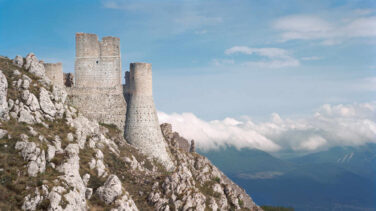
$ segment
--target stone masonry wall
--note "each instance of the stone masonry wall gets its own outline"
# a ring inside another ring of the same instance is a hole
[[[126,109],[127,105],[125,100],[123,96],[122,87],[112,88],[90,88],[92,89],[72,87],[74,88],[66,88],[69,94],[68,100],[86,116],[90,119],[94,119],[100,122],[108,124],[115,124],[120,130],[124,130],[126,114]]]
[[[63,87],[64,76],[63,73],[62,63],[58,62],[60,63],[44,63],[45,72],[47,77],[56,85],[62,87]]]
[[[97,35],[84,33],[76,33],[76,50],[75,73],[75,87],[89,87],[96,88],[113,87],[121,85],[121,67],[120,44],[119,38],[113,37],[103,37],[102,41],[98,41]]]
[[[130,70],[129,82],[131,94],[127,107],[127,112],[125,132],[125,137],[128,142],[136,147],[144,154],[157,159],[169,170],[174,169],[174,165],[171,160],[169,150],[168,152],[167,144],[163,136],[160,128],[152,94],[152,79],[151,64],[143,63],[131,63]]]
[[[111,124],[115,124],[120,130],[124,131],[127,105],[123,93],[123,87],[121,83],[121,69],[120,46],[120,42],[119,38],[113,37],[103,37],[102,41],[98,41],[97,35],[84,33],[76,33],[76,55],[74,83],[74,87],[67,88],[69,95],[69,99],[73,105],[88,117],[103,123]]]

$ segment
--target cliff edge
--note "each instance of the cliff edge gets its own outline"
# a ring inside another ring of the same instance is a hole
[[[5,57],[0,57],[0,210],[7,210],[149,210],[261,210],[244,190],[231,181],[206,158],[194,152],[180,148],[182,137],[172,131],[169,125],[162,126],[162,132],[171,155],[172,161],[176,167],[173,171],[168,171],[157,160],[148,158],[131,145],[126,142],[121,131],[116,126],[97,122],[86,117],[69,103],[66,90],[53,84],[46,76],[43,63],[32,53],[25,58],[17,56],[13,61]]]

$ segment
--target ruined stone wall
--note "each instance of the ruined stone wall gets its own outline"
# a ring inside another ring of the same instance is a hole
[[[120,130],[124,130],[126,114],[126,107],[127,107],[125,99],[124,99],[122,87],[108,88],[86,88],[75,87],[71,88],[66,88],[69,94],[69,99],[70,103],[80,110],[84,115],[90,119],[94,119],[102,123],[111,124],[115,124]]]
[[[97,35],[84,33],[76,33],[76,50],[75,73],[75,87],[86,87],[99,88],[121,86],[121,67],[120,44],[119,38],[113,37],[103,37],[102,41],[98,41]]]
[[[74,87],[67,88],[69,95],[69,99],[73,105],[81,111],[86,116],[97,121],[109,124],[115,124],[119,129],[123,131],[125,122],[127,105],[123,93],[123,87],[121,83],[121,69],[120,46],[120,42],[119,38],[113,37],[103,37],[102,41],[98,41],[97,35],[84,33],[76,33],[76,54]]]
[[[169,152],[167,148],[167,144],[163,136],[160,128],[152,94],[152,77],[151,64],[145,63],[131,63],[130,67],[129,84],[131,95],[127,107],[127,112],[125,132],[125,136],[127,141],[139,149],[143,154],[158,159],[167,169],[171,170],[175,167],[171,160]]]
[[[58,62],[60,63],[44,63],[45,73],[48,78],[56,85],[63,87],[64,79],[62,64],[62,63]]]

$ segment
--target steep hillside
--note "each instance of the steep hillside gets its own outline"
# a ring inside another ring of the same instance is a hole
[[[17,57],[14,61],[0,56],[0,210],[165,210],[261,210],[243,190],[229,179],[204,157],[194,152],[188,152],[179,148],[171,131],[163,131],[176,168],[173,172],[168,172],[155,160],[145,157],[136,149],[127,143],[118,129],[113,125],[102,124],[88,119],[68,103],[65,90],[53,85],[45,76],[43,65],[32,53],[25,58]]]

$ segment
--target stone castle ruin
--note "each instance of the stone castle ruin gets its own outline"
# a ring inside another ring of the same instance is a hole
[[[127,142],[133,145],[146,155],[157,159],[168,169],[173,169],[174,165],[171,160],[168,149],[160,128],[156,111],[152,95],[152,75],[151,64],[145,63],[130,63],[130,72],[125,73],[126,84],[122,86],[121,79],[121,68],[120,39],[115,37],[104,37],[99,41],[97,35],[85,33],[76,33],[76,50],[75,69],[74,76],[70,73],[63,74],[62,63],[52,64],[45,64],[46,75],[52,82],[58,86],[65,87],[68,93],[70,102],[89,118],[102,123],[113,124],[123,131]]]

